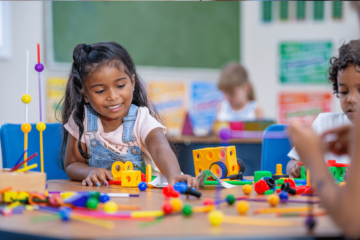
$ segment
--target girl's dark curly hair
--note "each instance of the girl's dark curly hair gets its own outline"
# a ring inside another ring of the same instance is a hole
[[[86,109],[85,108],[86,103],[81,91],[86,77],[90,76],[93,72],[98,70],[102,66],[106,64],[111,65],[127,73],[130,78],[135,74],[135,89],[133,93],[133,97],[132,104],[133,104],[139,107],[147,107],[151,115],[161,123],[160,115],[157,112],[153,105],[148,99],[146,90],[139,77],[132,59],[126,49],[116,42],[100,42],[89,45],[83,44],[79,44],[74,48],[73,55],[73,61],[64,97],[61,101],[58,106],[62,105],[61,120],[64,125],[67,123],[71,115],[79,128],[79,138],[80,140],[85,130],[83,124]],[[63,140],[61,148],[60,167],[64,170],[64,163],[63,161],[69,132],[64,127],[63,132]],[[89,159],[90,157],[81,146],[81,141],[78,141],[78,150],[84,158]],[[171,146],[176,154],[173,144]]]
[[[358,40],[353,40],[346,44],[344,43],[339,49],[339,57],[333,57],[329,60],[331,65],[329,69],[329,79],[332,84],[333,88],[333,93],[338,97],[339,90],[338,89],[338,72],[347,67],[349,63],[354,65],[356,71],[360,72],[356,67],[360,67],[360,39]]]

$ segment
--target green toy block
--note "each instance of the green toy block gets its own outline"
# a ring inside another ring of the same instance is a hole
[[[274,193],[274,191],[272,190],[268,190],[264,192],[263,195],[270,195]]]
[[[338,174],[337,167],[330,167],[328,168],[330,172],[334,179],[338,179]]]
[[[257,181],[262,180],[260,179],[264,177],[268,177],[272,178],[272,173],[269,171],[255,171],[254,176],[254,182],[259,182]]]
[[[341,181],[342,183],[344,180],[344,176],[346,172],[346,167],[337,167],[337,180]]]
[[[306,174],[307,170],[305,166],[301,166],[301,179],[307,179],[307,178]]]
[[[276,179],[277,186],[281,186],[283,184],[285,179],[278,179],[277,181]]]

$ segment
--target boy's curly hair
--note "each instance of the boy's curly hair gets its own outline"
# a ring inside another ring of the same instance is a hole
[[[338,81],[337,76],[338,78],[338,72],[347,67],[349,63],[354,65],[356,71],[360,72],[356,67],[356,66],[360,66],[360,39],[358,40],[353,40],[346,44],[344,43],[339,49],[339,57],[333,57],[329,60],[331,65],[329,69],[329,79],[332,84],[334,93],[338,98]]]

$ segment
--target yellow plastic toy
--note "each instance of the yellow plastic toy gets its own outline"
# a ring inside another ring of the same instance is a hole
[[[202,149],[193,150],[193,155],[195,171],[196,178],[200,172],[208,169],[214,173],[218,177],[221,179],[237,174],[240,172],[244,173],[245,169],[245,165],[241,159],[237,159],[235,146],[231,146],[227,147],[207,148]]]
[[[141,181],[141,171],[135,170],[133,170],[133,166],[132,162],[129,161],[125,163],[124,166],[126,170],[123,170],[121,173],[121,186],[128,187],[137,187],[138,185]]]
[[[120,162],[121,161],[117,161],[112,165],[112,169],[111,171],[115,182],[116,181],[121,181],[121,172],[126,169],[125,168],[125,167],[124,163]]]

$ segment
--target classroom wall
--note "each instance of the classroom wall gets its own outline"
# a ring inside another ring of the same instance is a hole
[[[331,19],[331,2],[325,2],[325,21],[315,22],[312,18],[312,4],[307,3],[307,18],[304,22],[292,20],[281,22],[276,18],[276,11],[273,12],[274,20],[269,23],[263,23],[261,19],[261,1],[256,2],[243,2],[242,13],[242,37],[241,56],[242,62],[248,70],[255,89],[257,98],[267,117],[277,118],[278,114],[277,103],[277,94],[281,91],[293,91],[332,90],[332,86],[328,84],[317,85],[293,84],[284,85],[280,83],[278,76],[279,43],[283,41],[295,41],[330,40],[333,44],[333,52],[337,55],[337,50],[344,41],[347,42],[352,39],[358,39],[360,36],[359,20],[355,10],[351,8],[350,2],[344,2],[343,16],[343,20],[335,20]],[[289,2],[290,18],[292,18],[295,11],[291,11],[295,6],[296,1]],[[337,113],[341,111],[339,101],[335,98],[334,102],[335,104],[334,108]],[[279,2],[273,2],[274,9],[278,9]]]
[[[306,21],[302,23],[292,22],[281,23],[276,22],[265,25],[261,23],[261,2],[242,2],[241,57],[244,64],[248,69],[260,103],[264,109],[266,117],[277,118],[277,92],[284,90],[294,90],[331,89],[331,85],[281,85],[278,81],[277,74],[278,42],[285,40],[331,40],[337,48],[343,39],[347,41],[351,39],[359,38],[359,21],[355,12],[350,7],[349,1],[344,3],[344,19],[340,21],[328,21],[316,23],[312,21]],[[45,69],[42,73],[42,96],[43,102],[42,109],[44,117],[46,114],[45,110],[46,80],[50,77],[67,77],[69,69],[47,69],[45,57],[45,2],[21,2],[15,1],[11,3],[12,10],[11,14],[12,26],[11,38],[12,42],[12,54],[10,59],[0,59],[0,107],[1,111],[0,118],[0,124],[7,123],[24,123],[25,109],[20,97],[25,93],[25,80],[26,50],[30,50],[30,57],[29,94],[33,97],[29,109],[29,122],[35,123],[39,121],[39,103],[37,75],[33,68],[36,63],[36,45],[38,41],[42,47],[41,60],[45,65]],[[187,82],[194,80],[206,80],[215,82],[219,74],[217,70],[207,70],[167,68],[140,68],[139,72],[145,81],[152,80],[179,80]],[[335,111],[340,111],[339,104],[336,104]],[[331,7],[326,1],[326,8]],[[0,158],[0,167],[3,165]],[[330,13],[329,8],[326,13]]]

